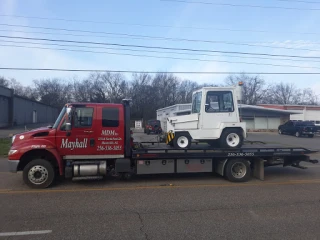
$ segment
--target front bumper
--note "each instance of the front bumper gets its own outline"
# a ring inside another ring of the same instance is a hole
[[[20,160],[8,160],[8,164],[9,172],[16,173],[17,171]]]
[[[303,131],[302,134],[305,135],[309,134],[310,135],[314,135],[316,133],[314,132],[307,132]]]

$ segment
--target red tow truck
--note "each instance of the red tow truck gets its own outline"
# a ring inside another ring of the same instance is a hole
[[[109,175],[129,178],[133,175],[202,172],[214,172],[226,177],[231,182],[241,182],[248,181],[252,175],[262,180],[264,179],[264,167],[277,165],[290,166],[304,168],[298,164],[302,161],[314,163],[318,163],[318,160],[311,160],[308,154],[316,152],[305,148],[278,148],[274,147],[264,148],[254,147],[228,148],[206,148],[199,145],[189,149],[176,149],[166,145],[156,148],[149,148],[142,144],[133,142],[132,133],[130,129],[130,100],[123,100],[122,104],[76,103],[65,104],[53,127],[41,128],[15,135],[12,139],[12,144],[8,156],[9,168],[11,172],[23,171],[23,180],[30,188],[45,188],[51,186],[59,175],[66,178],[75,179],[99,179]]]

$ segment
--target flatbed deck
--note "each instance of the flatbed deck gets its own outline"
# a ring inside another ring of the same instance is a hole
[[[250,162],[252,170],[253,176],[264,181],[264,167],[282,165],[283,167],[288,166],[303,169],[307,168],[300,165],[300,162],[318,163],[318,160],[312,160],[309,155],[318,152],[317,150],[308,149],[299,147],[284,147],[277,145],[272,145],[261,143],[243,145],[243,147],[238,149],[228,149],[214,148],[205,144],[197,144],[188,149],[176,149],[162,143],[146,142],[142,143],[134,143],[138,147],[132,151],[132,159],[137,163],[137,174],[171,173],[190,172],[215,172],[222,176],[225,176],[225,169],[229,162]],[[230,173],[228,178],[230,179]]]
[[[287,147],[283,147],[276,145],[267,145],[263,144],[251,145],[245,145],[241,148],[237,149],[229,149],[213,148],[207,145],[203,144],[196,145],[188,149],[176,149],[161,143],[152,143],[144,142],[146,143],[140,144],[140,148],[134,150],[131,156],[135,159],[156,159],[179,158],[218,158],[227,157],[231,158],[236,157],[254,157],[261,158],[265,157],[296,156],[300,156],[315,153],[319,151],[315,150],[298,147],[289,148]]]

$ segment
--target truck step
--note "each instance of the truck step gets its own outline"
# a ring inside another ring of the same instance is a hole
[[[103,176],[85,176],[81,177],[74,177],[73,176],[72,181],[85,180],[98,180],[103,179]]]

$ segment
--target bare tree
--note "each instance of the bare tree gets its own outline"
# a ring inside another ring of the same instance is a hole
[[[199,85],[195,82],[187,80],[183,81],[182,81],[179,86],[177,92],[177,103],[183,103],[181,104],[187,103],[191,103],[192,101],[192,95],[193,91],[195,91],[198,87],[199,89]]]
[[[152,77],[150,74],[145,73],[141,73],[139,74],[133,74],[132,76],[132,80],[129,86],[128,95],[132,98],[133,102],[132,111],[132,117],[135,118],[141,118],[148,119],[154,117],[155,111],[154,112],[155,106],[154,102],[158,101],[157,100],[153,94],[153,88],[151,87]]]
[[[269,103],[280,104],[298,104],[298,98],[299,92],[295,85],[291,83],[280,83],[271,85],[269,90],[269,94],[268,99]]]
[[[304,88],[306,89],[301,89],[296,92],[298,92],[297,99],[297,104],[308,105],[315,105],[319,104],[317,95],[315,93],[312,89],[308,88]]]
[[[105,86],[105,91],[106,97],[108,100],[108,102],[118,103],[122,102],[121,101],[127,94],[128,89],[128,85],[123,75],[119,73],[114,73],[116,74],[110,73],[106,73],[102,75],[101,76],[101,80],[104,82]]]
[[[74,79],[73,87],[74,89],[73,97],[74,101],[79,102],[90,102],[90,100],[92,99],[93,93],[92,87],[93,89],[93,83],[88,79],[86,78],[81,81],[76,79]]]
[[[7,87],[9,87],[9,80],[1,76],[0,77],[0,86]]]
[[[243,103],[246,104],[254,105],[262,102],[266,95],[268,90],[266,87],[265,80],[258,76],[254,76],[252,77],[247,75],[243,73],[237,76],[232,75],[227,77],[225,81],[227,85],[236,85],[240,82],[244,83],[243,84],[242,90],[243,88]]]
[[[62,107],[65,103],[70,102],[72,98],[72,84],[69,83],[60,79],[44,79],[42,80],[36,80],[34,81],[35,87],[35,89],[39,97],[40,102],[42,102],[46,104],[58,107]]]
[[[155,102],[155,105],[160,108],[163,107],[169,106],[175,104],[177,100],[177,92],[179,84],[179,82],[178,78],[171,74],[163,73],[157,73],[154,77],[152,82],[152,86],[154,91],[153,94],[157,100],[157,102]]]
[[[90,81],[92,85],[91,91],[90,102],[105,103],[107,100],[105,92],[105,83],[102,79],[102,75],[99,73],[91,73],[88,78],[88,81]]]

